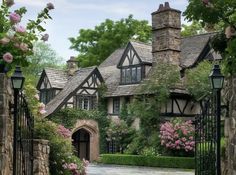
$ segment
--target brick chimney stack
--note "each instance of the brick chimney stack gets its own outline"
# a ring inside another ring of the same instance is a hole
[[[73,76],[78,69],[78,62],[74,56],[71,56],[69,60],[67,62],[67,66],[68,74],[69,76]]]
[[[181,34],[180,36],[181,28],[181,11],[174,9],[170,7],[168,2],[165,2],[165,4],[160,4],[159,9],[156,11],[152,13],[152,44],[153,62],[154,66],[159,62],[165,62],[179,66],[180,64],[180,54]]]

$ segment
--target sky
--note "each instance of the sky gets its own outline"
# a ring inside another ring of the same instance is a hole
[[[135,19],[144,20],[148,20],[151,25],[151,13],[157,10],[160,4],[168,0],[15,0],[15,5],[11,8],[18,8],[24,6],[26,7],[28,11],[26,15],[24,15],[23,20],[26,21],[29,19],[35,19],[37,15],[46,5],[46,4],[50,2],[54,4],[55,9],[49,12],[53,20],[48,20],[45,26],[50,37],[48,42],[51,46],[57,53],[59,56],[63,57],[63,61],[69,60],[70,56],[75,56],[79,54],[73,50],[69,49],[70,45],[69,37],[74,37],[78,36],[80,29],[93,29],[97,25],[98,25],[106,19],[119,20],[122,18],[127,18],[129,14],[133,14]],[[187,0],[169,0],[170,6],[173,8],[183,11],[185,10],[188,3]],[[184,20],[182,17],[182,23]]]

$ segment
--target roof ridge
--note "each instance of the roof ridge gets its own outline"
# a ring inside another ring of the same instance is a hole
[[[152,46],[152,44],[150,43],[146,43],[141,41],[135,40],[131,40],[133,39],[129,40],[129,42],[133,43],[144,44],[142,45]]]
[[[209,32],[207,33],[197,34],[189,36],[183,37],[181,39],[189,38],[194,37],[206,35],[215,34],[220,32]]]

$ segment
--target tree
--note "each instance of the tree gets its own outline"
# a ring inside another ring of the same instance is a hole
[[[185,37],[199,34],[205,33],[207,32],[198,21],[193,21],[190,25],[184,24],[182,24],[181,35],[181,36]]]
[[[69,38],[71,44],[71,48],[79,52],[78,59],[80,63],[80,66],[85,67],[94,65],[98,65],[102,62],[115,50],[121,47],[124,47],[130,39],[138,40],[144,42],[149,42],[151,38],[151,28],[148,24],[148,21],[142,20],[141,21],[134,19],[131,14],[128,18],[117,21],[113,21],[109,19],[105,20],[105,21],[98,25],[93,29],[81,29],[78,36],[74,38]]]
[[[33,55],[28,57],[27,59],[30,63],[28,67],[23,68],[24,75],[27,76],[27,79],[30,79],[33,84],[36,84],[40,74],[45,67],[57,68],[61,67],[62,58],[57,55],[56,52],[52,49],[50,45],[43,42],[35,42],[34,45],[33,49],[34,53]]]
[[[200,21],[203,26],[210,25],[215,25],[220,24],[221,30],[218,34],[214,36],[211,43],[213,48],[216,52],[220,53],[223,58],[225,67],[225,73],[231,74],[236,73],[236,51],[235,53],[236,47],[236,10],[236,1],[234,0],[189,0],[189,4],[184,14],[184,15],[188,20],[193,21],[193,20]]]

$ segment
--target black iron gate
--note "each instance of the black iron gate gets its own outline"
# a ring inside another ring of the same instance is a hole
[[[215,175],[216,173],[216,118],[215,114],[216,114],[215,99],[214,95],[201,101],[201,114],[197,116],[196,115],[195,124],[196,131],[195,134],[196,147],[195,154],[195,174],[198,175]]]
[[[33,175],[33,133],[34,121],[33,117],[30,112],[26,101],[22,92],[15,89],[14,94],[14,133],[13,154],[13,175]]]

